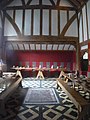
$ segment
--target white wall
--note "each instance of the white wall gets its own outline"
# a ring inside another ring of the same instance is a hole
[[[72,7],[72,5],[67,1],[69,0],[60,0],[60,4],[61,6],[65,6]]]
[[[51,10],[51,22],[50,20],[51,28],[51,35],[54,36],[58,36],[58,10]],[[49,35],[49,10],[47,9],[43,9],[42,12],[42,35]],[[40,35],[40,9],[34,9],[33,16],[33,35]],[[24,30],[24,35],[31,35],[31,9],[27,9],[26,11],[25,9]],[[12,25],[7,19],[8,18],[5,18],[5,22],[4,33],[5,36],[13,36],[17,35],[15,30],[14,29]],[[23,10],[15,10],[15,23],[19,29],[22,34],[23,29],[22,31],[22,27],[23,21],[22,23],[23,14]],[[67,11],[65,10],[60,10],[60,21],[59,19],[60,25],[60,33],[61,33],[68,21],[67,20],[68,14],[67,16]],[[68,29],[68,30],[65,35],[66,36],[73,36],[77,37],[78,33],[77,35],[77,18],[70,26]],[[70,7],[70,5],[67,0],[61,0],[60,5],[66,6],[64,5],[66,5]],[[13,10],[9,10],[7,11],[6,11],[11,18],[13,19],[14,10],[13,12]],[[20,4],[18,5],[22,5],[22,4],[21,0],[19,0],[15,2],[15,0],[14,0],[11,5],[14,5],[18,6],[17,2],[18,3]],[[75,13],[75,11],[69,11],[69,21],[71,18]],[[39,4],[39,0],[37,0],[37,3],[36,0],[33,0],[31,3],[31,5],[36,5],[34,4],[38,5]],[[48,0],[46,4],[46,0],[42,0],[42,3],[46,5],[48,4],[51,5],[51,2]],[[54,0],[54,1],[56,5],[57,0]],[[28,2],[26,1],[25,1],[26,3]]]
[[[79,15],[80,18],[80,22],[79,31],[79,41],[82,42],[87,40],[90,39],[90,1],[88,1],[87,4],[87,17],[86,14],[86,9],[85,5],[82,9],[82,13],[80,17]],[[89,39],[88,37],[89,34]],[[87,28],[87,26],[88,26],[88,27]]]
[[[24,34],[27,35],[31,35],[31,10],[25,10],[25,21]]]
[[[7,36],[17,36],[17,34],[11,23],[9,22],[7,18],[5,18],[4,33],[4,35]]]
[[[34,10],[34,22],[33,31],[33,35],[40,35],[40,10],[39,9],[37,10],[38,9]]]
[[[22,32],[22,15],[23,11],[21,10],[16,10],[16,14],[15,21],[17,24],[21,32]]]
[[[65,35],[66,36],[73,36],[71,37],[75,36],[73,37],[78,37],[78,30],[77,23],[77,19],[75,19],[68,29]]]
[[[0,14],[0,28],[2,28],[1,16]]]
[[[67,12],[63,10],[60,10],[60,33],[61,33],[63,29],[67,22]]]
[[[42,34],[45,35],[49,35],[49,10],[45,10],[44,8],[43,12],[43,16],[42,27]]]
[[[87,5],[87,9],[88,13],[87,11],[88,15],[88,24],[89,34],[88,32],[89,36],[89,40],[90,38],[90,1],[88,1]]]
[[[52,10],[51,15],[51,35],[57,36],[58,34],[58,23],[57,10]]]
[[[88,39],[87,36],[87,29],[86,16],[86,12],[85,5],[82,10],[83,16],[83,25],[84,37],[84,41]]]
[[[83,29],[82,22],[82,16],[80,16],[80,20],[79,27],[79,42],[81,43],[83,40],[83,32],[82,27]]]

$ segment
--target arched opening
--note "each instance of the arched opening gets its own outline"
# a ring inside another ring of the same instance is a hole
[[[82,57],[81,60],[81,71],[88,71],[88,52],[85,52]]]

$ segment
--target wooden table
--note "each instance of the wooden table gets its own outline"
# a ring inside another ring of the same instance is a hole
[[[21,71],[23,77],[25,74],[25,77],[30,77],[30,76],[38,78],[39,77],[43,78],[46,77],[57,77],[58,79],[58,75],[59,76],[62,69],[60,68],[51,68],[41,67],[43,68],[35,67],[13,67],[10,69],[17,71],[17,70]],[[27,74],[27,75],[26,76],[26,74]]]

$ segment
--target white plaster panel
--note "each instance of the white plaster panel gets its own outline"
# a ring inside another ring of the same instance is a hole
[[[82,10],[83,16],[83,27],[84,31],[83,29],[84,33],[84,41],[88,39],[87,36],[87,29],[86,18],[86,14],[85,5]]]
[[[69,27],[65,35],[66,36],[71,36],[78,37],[78,32],[77,19],[75,19],[71,25]]]
[[[23,11],[21,10],[16,10],[16,14],[15,21],[21,32],[22,34],[22,15]]]
[[[51,34],[55,36],[59,35],[58,34],[58,23],[57,10],[52,10],[51,13]]]
[[[18,6],[22,5],[22,4],[21,0],[14,0],[7,6]]]
[[[82,16],[80,16],[80,20],[79,29],[79,41],[80,43],[83,42],[83,38],[82,31]]]
[[[4,33],[4,35],[7,36],[13,36],[17,35],[17,34],[11,23],[6,19],[8,18],[5,18]]]
[[[63,29],[67,22],[67,12],[63,10],[60,10],[60,33],[61,33]]]
[[[38,9],[34,10],[34,20],[33,31],[33,35],[40,35],[40,10],[39,9],[37,10]]]
[[[49,10],[43,10],[43,15],[42,28],[42,34],[45,35],[49,35]]]
[[[30,4],[31,5],[39,5],[39,0],[32,0]]]
[[[13,19],[13,10],[7,10],[8,15]]]
[[[0,28],[2,28],[1,16],[0,17]]]
[[[50,0],[42,0],[42,4],[45,5],[51,5],[51,4]]]
[[[26,10],[25,13],[25,23],[24,34],[27,35],[31,35],[31,10]]]
[[[85,45],[81,47],[81,50],[88,49],[88,45]]]
[[[88,23],[89,35],[89,40],[90,38],[90,0],[89,0],[87,4],[87,9],[88,19]]]
[[[60,2],[60,6],[65,6],[72,7],[72,5],[67,1],[69,0],[61,0]]]
[[[69,11],[69,20],[75,13],[75,11]]]

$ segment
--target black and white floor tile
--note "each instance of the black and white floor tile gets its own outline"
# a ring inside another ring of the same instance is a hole
[[[22,84],[23,88],[40,88],[38,87],[48,88],[52,87],[56,88],[57,86],[57,84],[55,83],[57,83],[55,79],[56,78],[50,78],[52,79],[48,78],[50,79],[44,79],[42,80],[34,78],[25,78],[24,80],[23,78]]]
[[[10,97],[6,104],[6,108],[7,114],[6,116],[1,116],[1,119],[0,120],[73,120],[77,119],[77,110],[73,103],[72,102],[65,93],[66,92],[64,92],[60,89],[56,89],[56,81],[54,79],[52,80],[53,79],[46,80],[40,81],[42,80],[36,80],[32,78],[33,79],[28,78],[30,79],[24,79],[22,83],[23,88],[18,88],[16,92]],[[46,88],[54,87],[56,90],[58,95],[59,95],[60,103],[61,104],[51,105],[25,105],[24,106],[23,101],[27,92],[28,88],[32,87],[30,88],[41,87],[48,87]]]

